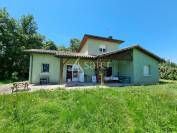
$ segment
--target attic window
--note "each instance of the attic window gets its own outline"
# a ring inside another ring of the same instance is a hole
[[[100,52],[102,53],[106,52],[106,46],[100,46],[99,49]]]

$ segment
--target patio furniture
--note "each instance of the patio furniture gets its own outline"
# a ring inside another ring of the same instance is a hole
[[[119,81],[119,77],[115,76],[106,77],[106,75],[104,78],[105,82],[118,82]]]
[[[49,82],[49,73],[47,72],[43,73],[40,73],[40,84],[48,84]]]
[[[130,83],[131,82],[131,78],[128,76],[119,76],[119,81],[122,83]]]
[[[13,87],[11,87],[12,93],[15,92],[19,91],[20,90],[29,90],[28,86],[29,86],[28,82],[15,82],[14,84],[13,82]]]

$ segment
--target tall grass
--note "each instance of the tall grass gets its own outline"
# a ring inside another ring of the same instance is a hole
[[[177,83],[171,83],[169,84],[165,84],[146,86],[125,87],[121,87],[106,89],[78,90],[66,91],[67,90],[44,91],[40,91],[32,93],[20,93],[12,95],[6,95],[0,96],[0,132],[26,132],[24,133],[33,132],[72,132],[128,132],[126,133],[135,132],[177,132]]]

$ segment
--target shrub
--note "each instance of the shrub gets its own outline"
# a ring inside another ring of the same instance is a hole
[[[173,80],[177,80],[177,64],[173,63],[169,61],[166,62],[161,64],[160,65],[160,78],[164,79]]]
[[[18,72],[13,72],[11,78],[13,81],[17,81],[19,79],[18,76]]]

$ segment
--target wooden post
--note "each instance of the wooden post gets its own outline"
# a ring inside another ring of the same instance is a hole
[[[102,65],[102,62],[100,60],[101,65],[100,66],[100,70],[101,74],[100,72],[101,78],[101,85],[104,85],[104,69]]]
[[[63,84],[63,66],[64,68],[63,62],[63,58],[60,58],[60,84]]]
[[[98,72],[101,78],[101,85],[104,85],[104,69],[102,65],[101,59],[99,57],[97,60],[97,64]]]

